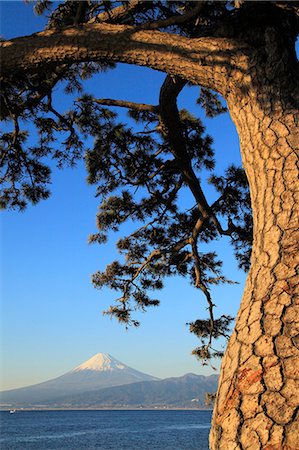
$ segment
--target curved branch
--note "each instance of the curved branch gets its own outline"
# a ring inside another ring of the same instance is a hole
[[[28,36],[1,42],[0,47],[2,66],[2,76],[3,80],[22,74],[39,72],[40,68],[51,70],[58,65],[77,63],[87,61],[97,61],[122,62],[148,67],[182,77],[195,84],[199,84],[215,90],[225,96],[230,88],[228,78],[234,79],[236,73],[245,71],[247,45],[227,38],[212,38],[208,37],[191,39],[173,34],[163,33],[156,30],[138,30],[130,26],[105,24],[86,24],[81,27],[70,27],[63,30],[48,30]]]
[[[204,220],[211,218],[218,231],[222,234],[222,228],[217,218],[210,207],[206,199],[198,179],[193,169],[186,147],[186,143],[182,132],[179,112],[177,106],[177,97],[179,93],[187,83],[179,77],[174,78],[167,76],[161,88],[160,95],[160,115],[162,124],[165,133],[171,146],[172,151],[181,170],[185,181],[189,187],[196,201],[199,210]]]

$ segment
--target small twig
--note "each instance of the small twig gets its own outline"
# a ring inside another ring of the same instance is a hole
[[[63,116],[55,109],[53,108],[52,103],[52,98],[50,93],[48,96],[48,100],[47,104],[48,110],[54,114],[63,124],[65,124],[69,131],[71,136],[75,134],[75,130],[73,124]]]

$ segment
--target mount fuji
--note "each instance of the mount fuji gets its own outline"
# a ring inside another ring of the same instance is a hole
[[[122,363],[108,354],[102,353],[98,353],[80,365],[59,377],[45,382],[26,387],[0,392],[1,404],[35,404],[40,403],[68,395],[73,395],[95,391],[101,389],[141,382],[158,380],[158,378],[152,376],[133,369]]]

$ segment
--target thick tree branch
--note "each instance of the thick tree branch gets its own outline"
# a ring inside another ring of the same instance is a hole
[[[180,118],[176,100],[179,93],[187,82],[178,77],[174,78],[167,76],[161,88],[160,95],[160,117],[173,153],[182,172],[186,183],[189,187],[196,201],[199,210],[204,220],[210,218],[218,230],[222,235],[222,228],[218,220],[212,211],[206,199],[198,179],[192,167],[192,165],[186,149],[186,143],[182,131]]]
[[[0,46],[2,66],[2,79],[11,78],[12,74],[19,75],[29,73],[37,73],[41,67],[45,70],[64,64],[70,64],[88,61],[95,61],[124,62],[141,66],[145,66],[174,75],[178,75],[195,84],[199,84],[215,90],[225,96],[230,88],[228,80],[233,79],[236,73],[245,70],[247,45],[230,39],[222,38],[200,38],[192,39],[172,34],[157,31],[143,30],[139,31],[130,26],[103,24],[86,24],[79,28],[71,27],[61,31],[49,30],[29,36],[14,39],[9,41],[1,42]]]

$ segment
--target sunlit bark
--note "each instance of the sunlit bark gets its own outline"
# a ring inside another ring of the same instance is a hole
[[[177,35],[157,31],[139,30],[129,26],[102,24],[83,25],[81,28],[70,27],[62,31],[49,30],[29,36],[2,42],[0,46],[2,63],[1,68],[2,77],[25,72],[29,73],[36,72],[41,68],[45,70],[64,63],[70,64],[75,62],[108,60],[150,67],[174,75],[179,75],[196,84],[201,84],[216,90],[225,96],[227,89],[227,80],[231,77],[236,77],[239,69],[243,70],[243,62],[246,57],[247,45],[238,43],[231,39],[219,38],[209,38],[191,39]]]
[[[254,240],[251,267],[237,319],[235,330],[230,340],[222,365],[218,395],[213,418],[213,430],[210,437],[211,449],[278,449],[294,450],[299,448],[298,412],[299,402],[299,294],[298,271],[299,267],[298,250],[299,235],[298,226],[299,211],[298,204],[298,155],[296,151],[296,118],[293,111],[284,111],[282,104],[271,114],[267,114],[252,102],[241,109],[234,104],[230,110],[239,132],[243,162],[250,184],[254,222]]]
[[[298,103],[298,89],[295,64],[287,65],[293,55],[278,52],[273,35],[265,36],[265,54],[262,59],[258,52],[252,52],[243,42],[222,38],[210,38],[190,39],[176,35],[116,25],[94,24],[60,31],[48,31],[2,43],[2,75],[4,80],[13,73],[32,73],[40,69],[47,70],[60,65],[83,61],[115,61],[150,67],[213,89],[220,93],[227,99],[229,110],[238,130],[243,161],[250,185],[254,223],[254,240],[251,266],[235,328],[223,361],[210,441],[211,449],[294,450],[299,448],[298,406],[299,378],[298,233],[298,144],[296,110]],[[259,64],[264,64],[263,70],[259,70]]]

